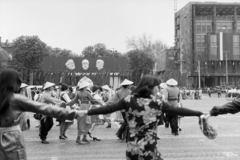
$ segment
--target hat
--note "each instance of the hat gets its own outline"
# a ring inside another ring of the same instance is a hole
[[[123,86],[124,85],[129,85],[133,84],[133,82],[127,79],[126,79],[119,85]]]
[[[165,83],[168,85],[174,86],[178,85],[178,82],[172,78],[170,79]]]
[[[82,83],[83,82],[88,83],[88,86],[93,86],[93,81],[89,78],[85,76],[84,77],[80,79],[77,85],[79,86],[81,82]]]
[[[28,87],[28,85],[24,83],[21,83],[20,89],[27,87]]]
[[[105,85],[100,88],[110,91],[111,90],[108,85]]]
[[[78,82],[79,89],[82,89],[89,86],[89,83],[85,82],[80,82],[79,84]]]
[[[55,86],[55,84],[50,82],[46,82],[43,87],[43,90],[47,90],[45,89]]]
[[[162,83],[161,82],[160,87],[164,89],[167,88],[167,84],[166,83]]]

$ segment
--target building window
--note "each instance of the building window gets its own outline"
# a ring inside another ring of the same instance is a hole
[[[196,22],[196,33],[198,34],[203,33],[204,34],[213,32],[212,31],[212,23],[210,22]]]
[[[240,22],[237,22],[237,32],[240,32]]]
[[[239,61],[240,57],[239,42],[239,35],[233,35],[233,57],[236,61],[237,58]]]
[[[205,47],[205,43],[206,45],[205,40],[205,35],[196,35],[196,38],[195,43],[196,47]]]
[[[217,35],[210,35],[210,57],[209,55],[210,60],[216,60],[217,58]]]
[[[233,28],[232,23],[233,22],[217,22],[216,25],[217,23],[217,28],[216,26],[217,32],[232,32],[232,26]]]

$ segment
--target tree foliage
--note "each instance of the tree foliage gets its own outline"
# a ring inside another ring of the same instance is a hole
[[[147,74],[151,73],[154,66],[154,56],[145,52],[141,50],[132,50],[128,52],[127,55],[129,61],[128,65],[129,69],[130,70],[134,72],[138,73],[138,75]]]
[[[152,54],[155,56],[157,56],[163,49],[167,49],[168,48],[166,44],[164,44],[164,42],[160,40],[153,41],[151,36],[146,36],[148,35],[144,34],[141,37],[137,37],[127,38],[126,44],[127,42],[127,47],[132,50],[141,50],[147,53]]]
[[[98,43],[93,46],[88,46],[83,49],[82,54],[85,57],[121,57],[122,55],[122,54],[114,50],[114,51],[110,49],[107,49],[106,45],[101,43]]]
[[[13,41],[13,51],[12,56],[13,58],[11,64],[14,68],[19,69],[23,68],[32,69],[40,69],[42,64],[43,57],[47,55],[47,45],[43,42],[36,36],[23,36],[19,37]]]

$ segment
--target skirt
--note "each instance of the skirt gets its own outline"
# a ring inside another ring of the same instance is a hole
[[[78,118],[77,122],[78,130],[78,135],[87,134],[90,129],[92,125],[93,124],[89,122],[89,120],[88,116],[85,116]],[[81,104],[80,109],[81,110],[88,110],[90,108],[90,104]]]
[[[25,149],[24,138],[19,125],[15,126],[3,128],[0,128],[0,159],[3,160],[7,159],[8,160],[27,160],[26,150]]]
[[[104,119],[102,115],[95,115],[91,116],[91,119],[92,123],[98,124],[99,125],[103,125],[104,123]],[[92,105],[91,108],[92,109],[98,108],[97,105]]]

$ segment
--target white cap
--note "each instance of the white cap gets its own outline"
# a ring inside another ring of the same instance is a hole
[[[111,90],[108,85],[105,85],[100,88],[110,91]]]
[[[43,87],[43,91],[44,90],[51,87],[55,86],[55,84],[50,82],[46,82]]]
[[[85,82],[80,82],[78,83],[79,89],[82,89],[89,86],[89,83]]]
[[[161,82],[160,87],[164,89],[167,88],[167,84],[166,83],[162,83]]]
[[[133,82],[127,79],[126,79],[119,85],[123,86],[124,85],[129,85],[133,84]]]
[[[21,83],[20,89],[27,87],[28,87],[28,85],[24,83]]]
[[[168,85],[174,86],[178,85],[178,82],[172,78],[170,79],[165,83]]]

